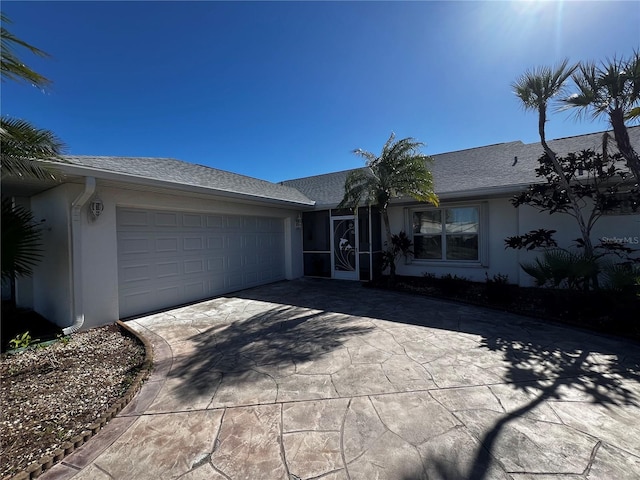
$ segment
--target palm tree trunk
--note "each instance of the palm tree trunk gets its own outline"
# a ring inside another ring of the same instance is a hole
[[[640,158],[631,145],[627,129],[624,120],[624,112],[620,107],[609,111],[610,120],[614,133],[614,135],[618,149],[623,157],[625,158],[628,167],[635,177],[635,183],[640,183]]]
[[[395,259],[391,253],[392,245],[392,235],[390,227],[390,223],[388,215],[387,208],[383,207],[381,211],[385,228],[386,238],[387,240],[386,245],[387,251],[389,254],[389,263],[390,273],[389,277],[392,284],[395,280],[395,276],[396,270]]]
[[[593,256],[593,247],[590,236],[590,232],[584,220],[581,208],[573,191],[557,158],[556,154],[549,146],[546,141],[545,129],[546,117],[546,107],[539,110],[539,134],[544,151],[551,160],[555,170],[559,177],[562,188],[566,191],[578,224],[584,244],[585,254],[589,256]]]

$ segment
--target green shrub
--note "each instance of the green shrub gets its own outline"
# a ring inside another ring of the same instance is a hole
[[[485,273],[486,280],[485,284],[487,300],[493,304],[504,304],[511,303],[515,295],[515,286],[510,284],[508,280],[508,275],[504,275],[499,273],[490,278],[486,272]]]
[[[595,256],[590,256],[580,252],[574,252],[560,248],[545,249],[541,257],[536,258],[533,263],[522,263],[521,267],[524,271],[535,279],[537,287],[548,286],[581,290],[586,290],[597,285],[597,278],[601,267],[599,258]]]
[[[471,281],[464,277],[460,277],[456,275],[446,274],[438,278],[438,286],[442,291],[445,295],[454,296],[460,293],[466,289],[471,285]]]
[[[617,263],[604,266],[603,271],[604,283],[603,288],[629,295],[640,295],[640,266],[630,263]]]
[[[11,349],[27,348],[34,343],[40,341],[37,339],[32,339],[32,338],[28,331],[17,335],[9,341],[9,345]]]

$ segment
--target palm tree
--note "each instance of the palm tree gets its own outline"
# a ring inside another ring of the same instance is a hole
[[[568,60],[564,61],[554,68],[548,67],[540,67],[536,69],[527,71],[512,84],[515,93],[520,100],[525,110],[535,110],[538,114],[538,130],[541,143],[545,153],[552,163],[553,167],[559,178],[561,188],[565,191],[571,206],[570,214],[575,218],[578,224],[584,244],[585,254],[590,257],[593,253],[593,248],[590,236],[590,230],[583,216],[580,202],[570,186],[569,181],[563,170],[556,153],[551,149],[546,140],[545,127],[547,119],[547,112],[550,102],[556,97],[564,94],[566,82],[578,67],[577,65],[569,65]]]
[[[577,108],[578,116],[589,114],[595,118],[607,116],[611,124],[618,149],[626,161],[628,167],[635,177],[636,183],[640,182],[640,157],[631,145],[625,121],[632,120],[640,116],[640,50],[634,52],[632,56],[627,59],[615,57],[604,62],[600,66],[590,62],[581,64],[572,77],[578,89],[578,93],[574,93],[563,100],[567,108]]]
[[[40,163],[40,160],[60,159],[64,144],[50,131],[37,128],[27,121],[3,116],[0,120],[0,178],[10,177],[17,178],[33,178],[43,180],[55,179],[55,170]],[[40,240],[40,232],[33,222],[31,212],[21,207],[12,205],[10,199],[3,199],[1,216],[2,228],[2,281],[10,280],[12,292],[12,301],[15,301],[15,276],[31,276],[32,268],[41,257]],[[50,84],[50,80],[34,71],[22,62],[16,54],[16,48],[24,48],[36,55],[44,57],[48,56],[45,52],[19,39],[6,29],[5,25],[11,22],[4,14],[0,14],[0,70],[2,82],[9,80],[31,84],[42,89]]]
[[[1,174],[3,178],[9,175],[14,175],[20,177],[28,177],[45,180],[55,178],[55,173],[52,169],[42,165],[37,161],[59,158],[65,145],[50,131],[37,128],[26,121],[2,116],[0,123]],[[35,55],[43,57],[49,57],[47,53],[14,36],[4,25],[12,23],[5,14],[0,14],[2,25],[0,29],[0,69],[2,82],[9,80],[31,84],[39,88],[44,88],[50,85],[51,81],[33,70],[21,61],[16,52],[17,48],[23,48]]]
[[[348,208],[357,209],[360,205],[376,206],[380,209],[385,227],[387,249],[392,249],[392,236],[388,214],[389,203],[392,198],[408,196],[418,201],[429,202],[438,206],[438,198],[433,190],[433,180],[431,172],[427,168],[432,161],[431,157],[421,153],[420,149],[424,144],[410,137],[396,141],[393,132],[384,145],[380,156],[357,148],[353,153],[364,158],[366,162],[366,168],[351,171],[347,176],[345,183],[345,194],[337,208]],[[390,262],[390,276],[393,280],[395,274],[395,263],[392,258]]]

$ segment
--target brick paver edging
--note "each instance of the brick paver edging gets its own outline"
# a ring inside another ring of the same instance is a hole
[[[50,455],[45,456],[31,464],[22,471],[12,477],[6,477],[2,480],[28,480],[38,478],[41,474],[61,461],[85,443],[96,434],[129,403],[138,392],[149,374],[153,363],[153,349],[150,343],[144,338],[124,323],[118,320],[116,323],[125,334],[133,337],[143,344],[145,351],[145,357],[139,372],[123,396],[95,421],[88,429],[77,435],[57,449]]]

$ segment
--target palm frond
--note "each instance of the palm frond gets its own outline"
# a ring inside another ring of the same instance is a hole
[[[577,65],[569,65],[568,59],[566,59],[554,67],[542,66],[527,71],[516,80],[512,85],[513,91],[520,100],[524,108],[538,111],[542,108],[546,108],[550,100],[564,92],[566,80],[571,76],[577,67]]]
[[[360,169],[349,172],[345,181],[345,193],[343,198],[337,208],[348,208],[355,209],[359,206],[373,202],[371,195],[375,190],[375,186],[378,182],[369,169]]]
[[[438,205],[438,200],[433,190],[433,180],[428,167],[432,159],[419,151],[425,145],[410,136],[396,141],[393,132],[385,143],[379,156],[361,149],[353,150],[355,154],[365,158],[367,168],[350,172],[345,183],[345,193],[342,201],[339,206],[353,208],[364,203],[376,205],[385,211],[391,197],[409,196],[419,201],[430,202]]]
[[[640,100],[640,53],[636,50],[633,55],[627,59],[620,57],[613,57],[604,61],[599,65],[589,62],[583,63],[572,77],[578,92],[571,95],[563,100],[565,108],[577,108],[577,118],[589,113],[595,118],[605,115],[609,116],[613,110],[621,109],[625,114],[625,118],[634,119]]]
[[[635,107],[631,109],[627,112],[625,116],[625,120],[633,121],[636,119],[640,118],[640,105],[639,107]]]
[[[3,26],[11,22],[6,15],[1,14],[0,18],[3,25],[0,29],[0,49],[1,53],[0,68],[1,76],[2,80],[10,80],[32,84],[38,87],[43,88],[51,84],[50,80],[30,68],[21,61],[16,52],[16,47],[21,47],[40,57],[48,57],[49,55],[45,52],[16,37]]]
[[[40,231],[34,223],[32,213],[28,210],[19,206],[13,206],[10,199],[2,199],[1,216],[2,227],[1,234],[1,273],[3,279],[9,279],[15,276],[31,276],[33,267],[38,263],[42,255]]]
[[[1,174],[3,178],[7,176],[29,177],[44,180],[55,179],[55,170],[37,161],[41,160],[50,160],[54,159],[61,160],[60,156],[64,148],[64,144],[50,131],[37,128],[25,120],[3,117],[0,120],[0,144]]]

